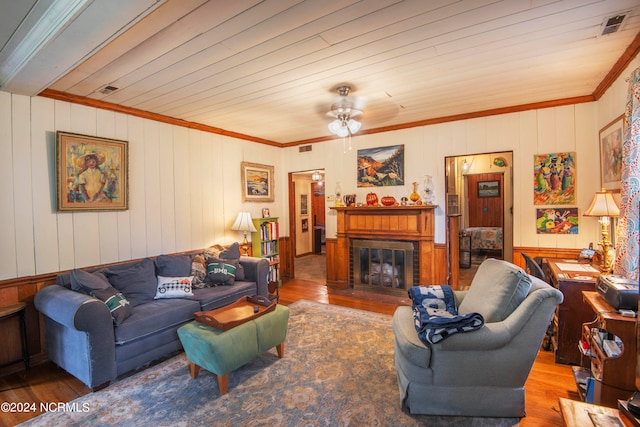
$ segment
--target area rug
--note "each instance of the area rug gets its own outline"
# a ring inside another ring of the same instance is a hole
[[[220,396],[215,375],[201,369],[198,379],[191,379],[184,353],[114,383],[105,389],[74,400],[56,412],[48,412],[21,425],[28,426],[108,426],[117,425],[154,426],[423,426],[517,426],[519,419],[413,416],[401,410],[393,357],[393,338],[391,316],[302,300],[290,305],[291,314],[283,359],[279,359],[273,349],[230,374],[228,393]]]

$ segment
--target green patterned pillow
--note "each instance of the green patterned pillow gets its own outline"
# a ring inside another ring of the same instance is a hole
[[[103,301],[107,306],[111,313],[112,318],[115,324],[117,325],[121,324],[124,320],[132,314],[133,309],[130,303],[123,294],[112,287],[104,289],[97,289],[90,292],[91,295]]]
[[[207,268],[206,283],[210,285],[233,285],[237,268],[237,262],[233,262],[230,260],[223,260],[215,258],[209,258],[207,261]]]

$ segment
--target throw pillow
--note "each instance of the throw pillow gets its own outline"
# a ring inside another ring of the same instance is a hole
[[[194,256],[192,261],[190,274],[193,278],[192,283],[193,288],[203,288],[207,287],[206,280],[207,271],[207,267],[205,259],[202,253]]]
[[[121,292],[118,292],[115,288],[111,287],[104,289],[99,289],[92,291],[92,296],[101,300],[106,304],[110,311],[113,320],[116,325],[120,325],[124,320],[132,314],[133,310],[131,304]]]
[[[530,276],[519,267],[506,261],[491,258],[484,261],[478,269],[467,292],[458,309],[458,314],[466,314],[476,312],[481,313],[487,323],[503,321],[518,307],[528,294],[532,284]]]
[[[192,287],[193,276],[185,277],[170,277],[158,276],[158,282],[157,291],[154,299],[175,298],[183,298],[189,296],[193,296]]]
[[[111,286],[104,274],[100,272],[92,273],[82,270],[76,270],[71,271],[70,277],[71,285],[74,290],[85,293],[103,301],[109,309],[113,320],[116,325],[121,324],[132,312],[132,307],[130,303],[124,295]]]
[[[192,257],[189,255],[160,255],[155,259],[157,276],[174,277],[185,277],[190,275],[191,269]]]
[[[157,281],[154,262],[151,259],[147,258],[136,263],[110,267],[105,271],[105,275],[113,287],[122,292],[134,307],[141,304],[152,301],[155,296],[157,288]]]
[[[237,264],[229,260],[223,260],[215,258],[209,258],[207,261],[207,270],[206,283],[210,285],[231,285],[234,283]]]
[[[93,290],[104,289],[111,287],[111,285],[105,276],[100,272],[90,273],[92,272],[76,269],[71,272],[70,277],[71,286],[72,290],[88,294]]]
[[[240,281],[245,280],[245,271],[243,266],[240,262],[241,253],[239,243],[235,242],[226,248],[218,244],[213,245],[206,249],[204,251],[203,255],[204,259],[214,258],[232,261],[232,263],[236,268],[235,279]],[[208,263],[203,263],[205,270]],[[192,265],[192,275],[195,273]]]

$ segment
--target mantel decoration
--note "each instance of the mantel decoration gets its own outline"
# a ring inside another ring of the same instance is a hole
[[[242,202],[274,202],[274,167],[272,166],[246,162],[241,162],[241,178],[243,194]]]
[[[124,210],[128,209],[128,142],[124,141],[57,131],[56,136],[57,178],[57,210],[62,212],[67,211],[101,211]]]
[[[622,153],[624,115],[621,115],[602,129],[599,134],[600,148],[600,165],[601,187],[614,192],[620,192],[621,188],[622,167],[623,151]]]

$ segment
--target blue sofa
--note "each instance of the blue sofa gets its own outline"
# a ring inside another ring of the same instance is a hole
[[[244,278],[239,277],[230,285],[196,288],[191,289],[193,294],[185,297],[155,299],[156,289],[149,293],[149,283],[158,279],[147,273],[158,275],[158,258],[133,261],[100,268],[87,269],[59,274],[55,285],[45,287],[36,294],[34,302],[37,309],[44,316],[46,346],[49,359],[94,390],[105,387],[118,376],[143,367],[151,362],[183,350],[176,330],[194,319],[194,312],[215,309],[229,304],[244,296],[253,295],[268,296],[268,260],[242,256],[238,260],[244,271]],[[146,270],[147,285],[138,284],[137,277],[122,285],[114,285],[130,303],[115,307],[129,310],[125,319],[116,317],[108,301],[72,289],[72,280],[82,274],[91,273],[110,280],[132,278],[128,274],[132,271],[139,275],[141,270]],[[163,255],[165,262],[174,260],[168,255]],[[142,293],[137,292],[145,286],[147,290]]]

